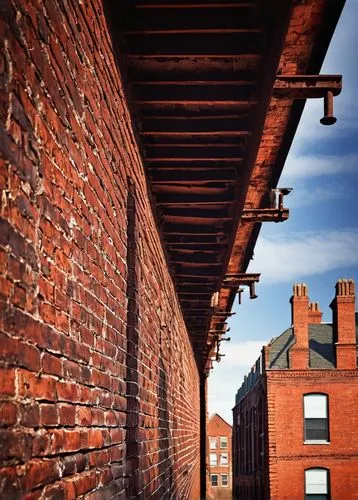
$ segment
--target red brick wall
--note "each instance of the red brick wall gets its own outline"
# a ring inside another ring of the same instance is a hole
[[[267,372],[268,412],[268,442],[270,457],[269,471],[270,479],[270,499],[275,500],[301,500],[304,496],[304,470],[313,467],[322,467],[330,469],[331,498],[351,500],[358,497],[358,371],[318,371],[312,370],[307,372],[273,371]],[[329,424],[330,444],[304,444],[303,407],[303,395],[312,392],[321,392],[329,395]]]
[[[0,498],[18,498],[20,491],[33,492],[25,498],[74,498],[83,495],[92,499],[139,495],[163,497],[169,489],[176,498],[199,498],[199,378],[190,344],[167,268],[149,203],[145,179],[134,138],[118,72],[114,62],[102,4],[99,0],[11,0],[2,2],[0,80],[5,92],[0,92],[2,201],[0,235],[1,306],[0,443],[1,463]]]
[[[268,483],[268,471],[267,434],[267,410],[266,377],[261,377],[253,388],[249,390],[233,409],[233,498],[247,499],[256,498],[254,499],[266,500],[270,498]]]

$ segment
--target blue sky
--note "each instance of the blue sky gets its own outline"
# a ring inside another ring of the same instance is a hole
[[[358,34],[356,27],[358,16],[358,0],[348,0],[345,7],[328,51],[321,74],[343,74],[343,91],[334,101],[334,113],[338,120],[335,125],[328,127],[322,126],[319,121],[323,110],[323,100],[317,99],[308,101],[278,186],[293,187],[293,192],[287,197],[285,205],[290,209],[289,221],[279,224],[267,223],[263,225],[249,271],[261,273],[260,283],[256,287],[258,298],[251,301],[245,291],[241,307],[236,302],[233,310],[238,313],[229,321],[231,342],[222,342],[221,352],[227,354],[219,365],[215,363],[209,378],[209,414],[216,412],[231,423],[236,391],[259,355],[262,346],[290,326],[290,299],[293,283],[307,283],[311,301],[319,301],[324,321],[331,321],[329,305],[334,295],[334,285],[339,278],[353,278],[358,286],[358,76],[357,54]]]

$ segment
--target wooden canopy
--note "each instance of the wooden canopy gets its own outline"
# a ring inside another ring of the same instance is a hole
[[[149,183],[156,215],[174,282],[199,366],[206,371],[211,367],[211,360],[220,358],[219,345],[237,292],[245,285],[249,286],[252,299],[257,295],[254,286],[260,275],[245,275],[263,221],[285,221],[289,212],[283,205],[283,197],[288,191],[274,192],[299,121],[306,98],[325,98],[327,114],[330,122],[332,97],[340,92],[341,80],[339,76],[317,76],[344,3],[343,0],[264,0],[208,1],[130,0],[119,2],[107,1],[107,9],[120,69],[125,80],[128,99]]]

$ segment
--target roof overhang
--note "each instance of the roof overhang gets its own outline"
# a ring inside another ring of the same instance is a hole
[[[198,364],[201,370],[208,371],[214,359],[220,359],[219,347],[235,297],[243,285],[249,285],[251,298],[256,296],[254,285],[260,276],[245,274],[263,221],[285,221],[289,215],[282,200],[288,190],[275,190],[307,98],[325,98],[327,124],[332,120],[330,107],[334,96],[341,91],[341,79],[338,75],[317,76],[344,4],[344,0],[215,1],[183,1],[174,3],[167,1],[132,0],[120,2],[107,2],[120,67],[126,82],[128,99],[149,184],[159,230]]]

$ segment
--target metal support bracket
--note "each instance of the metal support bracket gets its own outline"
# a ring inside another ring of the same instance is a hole
[[[283,201],[284,197],[292,191],[292,188],[275,188],[277,189],[272,189],[269,195],[270,201],[270,206],[263,208],[252,208],[244,209],[242,215],[241,220],[245,222],[252,222],[256,223],[267,222],[282,222],[288,219],[289,215],[289,209],[283,207]]]
[[[245,285],[249,287],[250,293],[250,299],[258,298],[255,291],[255,283],[259,281],[260,274],[248,273],[247,274],[243,273],[236,274],[226,274],[223,283],[223,288],[239,289],[241,285]]]
[[[222,318],[222,317],[227,318],[225,317],[230,317],[236,314],[236,312],[225,311],[217,310],[219,311],[215,311],[212,316]]]
[[[318,98],[324,98],[324,115],[319,122],[325,125],[330,125],[335,123],[336,119],[333,114],[333,97],[340,94],[342,87],[342,75],[278,75],[275,81],[272,94],[276,97],[299,99]]]

